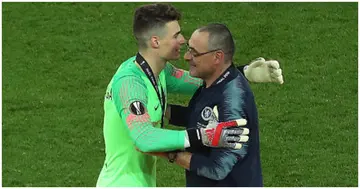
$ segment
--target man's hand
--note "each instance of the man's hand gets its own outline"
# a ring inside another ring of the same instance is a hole
[[[250,63],[249,65],[244,68],[244,73],[246,78],[251,82],[261,82],[259,83],[266,82],[275,82],[280,84],[284,83],[281,69],[278,61],[274,60],[265,61],[265,59],[261,57],[260,57]]]
[[[215,127],[209,126],[206,128],[200,128],[201,140],[203,144],[203,145],[211,147],[224,147],[228,148],[239,149],[242,147],[242,143],[246,143],[248,140],[249,129],[247,128],[241,128],[241,127],[246,125],[247,121],[244,119],[237,119],[239,120],[235,120],[226,122],[222,122],[218,123]]]

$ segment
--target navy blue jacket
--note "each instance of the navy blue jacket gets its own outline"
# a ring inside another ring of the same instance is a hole
[[[200,151],[189,148],[186,150],[193,153],[190,165],[190,171],[186,170],[186,186],[191,187],[197,187],[210,186],[223,187],[230,186],[237,187],[241,186],[250,187],[256,187],[263,186],[262,172],[260,160],[259,132],[258,125],[258,115],[253,94],[247,81],[241,73],[232,64],[209,88],[201,87],[197,90],[188,105],[189,115],[187,128],[200,127],[205,127],[210,119],[217,119],[213,110],[216,105],[218,112],[218,122],[230,121],[244,117],[247,121],[247,126],[250,130],[249,141],[239,150],[233,150],[222,148],[204,148]]]

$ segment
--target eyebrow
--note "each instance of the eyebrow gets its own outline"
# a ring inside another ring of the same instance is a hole
[[[176,36],[180,34],[182,32],[180,31],[179,31],[172,36]]]
[[[186,43],[186,44],[188,47],[189,48],[197,53],[199,53],[199,51],[198,51],[194,48],[189,45],[189,43]]]

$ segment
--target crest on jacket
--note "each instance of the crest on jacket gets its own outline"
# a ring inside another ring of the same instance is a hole
[[[202,124],[198,122],[198,126],[209,128],[207,127],[216,127],[218,123],[218,112],[217,107],[215,104],[214,108],[211,108],[207,106],[201,111]]]

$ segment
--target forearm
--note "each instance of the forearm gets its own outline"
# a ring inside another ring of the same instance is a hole
[[[190,76],[189,72],[175,67],[172,64],[168,63],[167,64],[165,68],[167,87],[169,93],[183,94],[188,95],[193,95],[198,88],[202,85],[203,81],[202,79],[196,78]]]
[[[185,148],[186,131],[179,131],[163,129],[154,127],[149,120],[149,116],[146,115],[141,118],[138,116],[137,120],[131,120],[131,117],[128,117],[127,120],[130,132],[130,136],[133,141],[135,145],[140,151],[147,152],[152,152],[169,151],[181,149]]]
[[[154,127],[148,122],[149,118],[148,114],[145,114],[144,117],[137,116],[137,121],[129,117],[127,119],[130,131],[130,135],[138,149],[143,152],[160,152],[178,150],[182,150],[191,146],[195,149],[204,147],[202,139],[198,137],[200,130],[198,129],[189,129],[181,131],[172,130],[168,130]]]

